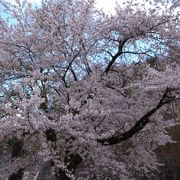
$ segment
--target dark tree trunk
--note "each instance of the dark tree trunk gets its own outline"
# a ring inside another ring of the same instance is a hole
[[[13,161],[13,158],[20,157],[22,154],[23,146],[23,142],[18,140],[13,144],[12,149],[11,157]],[[9,180],[22,180],[24,172],[24,169],[20,168],[22,169],[20,169],[15,173],[11,174],[8,179]]]
[[[52,159],[51,161],[51,166],[54,167],[55,167],[55,175],[56,180],[71,180],[71,178],[69,178],[66,174],[65,170],[63,170],[54,166],[56,165],[54,163]]]
[[[59,169],[57,173],[55,175],[56,180],[71,180],[71,178],[67,176],[64,170]]]
[[[22,180],[24,172],[24,169],[20,169],[18,172],[14,173],[9,176],[8,180]]]
[[[73,174],[75,171],[75,170],[80,163],[82,162],[82,158],[77,154],[71,154],[69,157],[69,165],[67,167],[68,171],[72,172]],[[57,168],[55,176],[57,180],[71,180],[71,178],[67,176],[66,172],[64,171],[66,170],[58,169]],[[54,166],[53,160],[52,162],[52,166]]]
[[[81,163],[83,159],[81,158],[79,154],[69,154],[71,155],[67,155],[67,156],[64,160],[65,163],[68,163],[67,170],[73,173],[75,172],[75,170],[80,163]],[[52,159],[51,161],[51,166],[55,167],[55,176],[57,180],[71,180],[71,178],[67,176],[66,171],[63,169],[57,168],[54,162],[53,161]],[[57,138],[55,130],[51,128],[50,128],[46,130],[45,133],[47,141],[49,141],[53,143],[54,143],[54,150],[56,150],[56,146]]]

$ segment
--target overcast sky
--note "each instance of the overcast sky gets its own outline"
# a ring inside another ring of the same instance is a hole
[[[100,9],[102,9],[107,13],[113,13],[114,8],[116,3],[116,1],[120,4],[124,3],[122,2],[126,2],[129,0],[95,0],[96,4],[96,7]],[[147,8],[152,7],[152,5],[150,5],[150,2],[153,0],[134,0],[132,1],[142,4],[146,3],[145,4],[146,8],[149,9]],[[33,3],[40,4],[41,0],[27,0],[27,2]],[[6,1],[14,2],[17,0],[8,0]],[[176,11],[179,11],[180,10],[180,6],[179,9],[178,7]],[[162,7],[161,5],[162,10],[164,9],[163,5]]]
[[[95,0],[96,4],[96,7],[100,9],[102,9],[107,13],[113,13],[113,10],[116,3],[116,0]],[[147,0],[149,1],[147,2],[144,0],[132,0],[135,1],[138,3],[143,3],[144,1],[147,6],[151,0]],[[27,2],[33,3],[40,4],[41,0],[27,0]],[[121,3],[126,2],[129,0],[117,0],[118,3],[123,4]],[[14,2],[17,0],[8,0],[6,1]]]
[[[96,2],[96,7],[98,8],[102,8],[105,12],[109,12],[113,11],[113,8],[115,4],[116,0],[95,0]],[[38,4],[42,1],[40,0],[27,0],[27,2],[29,2]],[[118,0],[119,2],[126,1],[128,0]],[[14,0],[7,0],[11,2],[16,1]],[[139,1],[141,0],[137,0]]]

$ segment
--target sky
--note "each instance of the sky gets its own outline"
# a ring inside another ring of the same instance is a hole
[[[96,7],[101,8],[105,11],[107,12],[112,11],[115,4],[116,0],[95,0],[96,2]],[[40,4],[41,0],[27,0],[27,2],[33,3]],[[13,2],[14,1],[15,3],[16,0],[8,0],[9,2]],[[118,0],[122,2],[123,1],[125,0]]]
[[[95,0],[96,4],[96,7],[100,9],[102,9],[106,12],[109,13],[113,12],[114,7],[116,2],[116,0],[99,0]],[[38,4],[40,4],[41,0],[27,0],[27,2]],[[121,3],[125,1],[128,1],[126,0],[117,0],[117,1]],[[7,0],[10,2],[14,2],[17,0]],[[140,2],[144,0],[138,0],[136,1],[140,1]]]
[[[102,8],[105,12],[110,13],[108,12],[113,12],[114,7],[116,2],[116,0],[98,0],[94,1],[96,2],[96,7],[101,9]]]
[[[104,12],[110,14],[112,13],[113,15],[115,4],[116,6],[116,1],[120,4],[122,5],[123,3],[129,1],[127,0],[95,0],[96,5],[95,6],[99,9],[103,9]],[[133,0],[133,2],[137,2],[137,4],[142,4],[142,3],[144,4],[145,2],[145,5],[147,8],[151,6],[150,3],[152,0]],[[38,5],[39,4],[41,3],[41,0],[27,0],[27,2]],[[12,3],[16,1],[20,1],[18,0],[5,0],[11,2],[12,2]],[[21,1],[23,0],[19,0]]]
[[[102,9],[105,13],[109,14],[113,14],[115,12],[114,9],[114,8],[116,4],[116,0],[95,0],[95,7],[99,9]],[[41,0],[28,0],[26,1],[35,5],[39,5],[41,4]],[[7,14],[2,11],[1,6],[0,7],[0,17],[6,18],[8,17]],[[24,0],[4,0],[11,3],[14,3],[20,1],[22,2]],[[129,0],[117,0],[117,2],[123,4],[121,3],[126,2]],[[135,0],[134,1],[142,2],[145,0]],[[11,22],[12,24],[12,19]]]
[[[95,1],[96,5],[95,3],[96,8],[101,9],[103,9],[104,12],[110,14],[112,13],[112,15],[114,11],[113,11],[115,4],[116,0],[96,0]],[[27,2],[38,5],[41,3],[41,0],[27,0]],[[0,16],[3,17],[7,17],[7,14],[6,14],[1,11],[1,6],[0,8]],[[15,3],[16,1],[20,1],[18,0],[5,0],[11,3]],[[126,0],[117,0],[118,1],[120,2],[124,1],[128,1]],[[141,1],[143,0],[139,0],[137,1]],[[19,0],[21,1],[23,0]]]

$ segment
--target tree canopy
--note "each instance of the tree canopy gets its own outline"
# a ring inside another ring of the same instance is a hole
[[[57,180],[80,179],[134,179],[137,174],[144,174],[148,176],[158,169],[159,163],[154,151],[158,146],[173,142],[167,132],[168,128],[178,124],[178,117],[167,119],[163,118],[168,111],[171,104],[179,102],[180,82],[180,54],[179,50],[180,44],[179,17],[178,10],[180,6],[179,1],[174,0],[170,2],[152,1],[152,5],[147,7],[138,5],[133,1],[123,4],[117,4],[115,8],[115,14],[108,15],[95,8],[93,0],[59,0],[43,1],[40,7],[34,7],[25,1],[16,1],[15,5],[1,0],[2,11],[7,14],[7,18],[0,17],[0,101],[1,105],[0,112],[0,140],[1,144],[12,146],[11,160],[0,170],[0,174],[2,178],[9,176],[10,180],[23,176],[24,171],[30,167],[35,167],[47,161],[51,162],[52,172]]]

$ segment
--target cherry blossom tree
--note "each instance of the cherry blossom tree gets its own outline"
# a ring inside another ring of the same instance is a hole
[[[58,179],[133,179],[138,175],[150,175],[158,169],[159,163],[154,151],[158,146],[173,142],[166,130],[178,123],[179,118],[164,120],[164,116],[170,104],[179,102],[179,95],[180,81],[179,30],[178,1],[164,2],[152,2],[151,6],[139,5],[134,2],[129,2],[125,4],[117,4],[115,14],[107,15],[95,8],[94,1],[77,0],[43,1],[40,7],[34,7],[26,2],[17,0],[14,5],[2,0],[1,5],[8,18],[0,18],[0,46],[1,90],[0,138],[1,144],[12,144],[12,158],[0,171],[1,177],[8,177],[14,180],[22,177],[25,170],[30,167],[35,167],[49,161],[52,167],[52,174]]]

